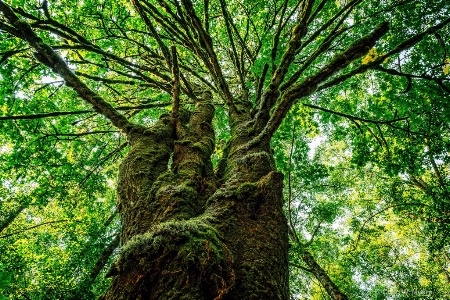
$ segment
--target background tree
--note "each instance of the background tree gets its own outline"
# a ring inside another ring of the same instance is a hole
[[[448,293],[449,141],[448,88],[449,56],[449,5],[442,1],[307,1],[163,1],[57,1],[24,1],[0,2],[1,87],[2,183],[0,193],[1,284],[5,297],[33,299],[91,299],[100,295],[104,299],[284,299],[291,297],[371,299],[392,296],[409,299],[417,289],[436,300]]]

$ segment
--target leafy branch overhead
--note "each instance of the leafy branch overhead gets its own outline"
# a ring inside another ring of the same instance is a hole
[[[444,1],[406,0],[266,0],[164,0],[102,1],[0,0],[0,253],[7,253],[0,258],[0,299],[9,294],[28,299],[169,299],[344,299],[411,298],[402,291],[423,291],[434,300],[448,292],[449,243],[450,89],[450,5]]]
[[[189,98],[196,100],[195,90],[199,87],[212,90],[217,96],[216,101],[224,103],[229,108],[231,125],[234,119],[243,117],[255,123],[254,129],[262,135],[272,136],[293,104],[319,90],[330,88],[355,75],[376,68],[391,57],[414,46],[425,37],[434,33],[450,22],[448,18],[393,45],[388,45],[380,40],[389,30],[388,22],[373,24],[376,18],[347,21],[357,11],[362,1],[350,1],[320,24],[316,24],[315,17],[326,13],[324,0],[318,5],[313,1],[301,1],[292,7],[285,1],[275,10],[275,14],[262,20],[261,26],[256,26],[257,17],[251,17],[259,8],[258,4],[244,9],[240,3],[230,5],[220,0],[218,8],[212,8],[209,1],[195,7],[190,0],[178,3],[141,1],[132,2],[139,15],[125,9],[116,15],[107,14],[107,5],[103,4],[92,13],[99,22],[98,37],[89,37],[55,18],[58,8],[46,1],[32,13],[21,7],[13,8],[2,1],[1,6],[3,20],[0,24],[3,31],[27,43],[29,47],[19,50],[9,50],[3,53],[3,61],[16,55],[33,52],[33,57],[62,77],[67,85],[75,90],[78,96],[93,106],[96,111],[106,117],[117,127],[125,131],[132,124],[114,108],[115,103],[95,92],[97,84],[91,86],[84,78],[103,83],[107,90],[116,92],[118,98],[126,97],[126,88],[114,89],[112,85],[138,85],[140,90],[161,90],[171,93],[173,83],[171,45],[176,45],[180,52],[180,90],[185,103]],[[369,53],[377,42],[385,52],[368,63],[357,60]],[[124,45],[125,55],[115,52],[111,46],[104,49],[104,41],[113,39],[116,44]],[[271,64],[260,63],[266,59],[264,49],[269,49]],[[241,22],[246,24],[235,25],[241,8],[244,12]],[[276,32],[272,43],[261,43],[269,38],[271,32]],[[313,63],[321,66],[317,72],[309,71]],[[223,39],[218,33],[220,26],[225,30]],[[365,36],[360,34],[358,28],[366,28]],[[347,47],[341,41],[354,39]],[[316,49],[311,55],[306,55],[312,47]],[[47,35],[50,39],[41,38]],[[211,18],[212,13],[218,15]]]

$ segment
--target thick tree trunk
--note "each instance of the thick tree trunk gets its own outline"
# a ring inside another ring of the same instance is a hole
[[[163,116],[153,128],[136,132],[129,136],[131,148],[120,169],[118,189],[118,207],[122,221],[122,248],[118,259],[107,275],[113,276],[112,285],[102,299],[288,299],[288,246],[287,225],[282,208],[282,175],[276,172],[268,140],[248,149],[244,146],[251,137],[245,126],[233,130],[226,157],[222,164],[222,172],[213,174],[210,156],[214,148],[214,133],[210,124],[214,113],[212,105],[199,102],[187,125],[174,131],[170,116]],[[171,152],[173,153],[170,171],[168,167]]]

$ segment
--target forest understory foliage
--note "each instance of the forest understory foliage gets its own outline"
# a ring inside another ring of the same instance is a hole
[[[449,1],[399,0],[273,0],[269,1],[185,0],[82,1],[0,0],[0,300],[7,299],[324,299],[449,299],[450,293],[450,15]]]

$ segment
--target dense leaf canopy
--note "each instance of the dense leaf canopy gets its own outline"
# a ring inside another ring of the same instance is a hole
[[[241,116],[252,118],[261,137],[270,136],[278,169],[285,174],[285,207],[290,229],[291,294],[294,299],[330,299],[305,257],[310,254],[336,285],[351,299],[447,299],[450,295],[450,67],[450,4],[446,1],[407,0],[387,1],[357,0],[316,1],[272,0],[267,1],[183,0],[103,1],[47,1],[15,0],[0,4],[0,299],[93,299],[104,292],[109,283],[103,276],[117,252],[120,223],[116,213],[115,192],[118,164],[127,151],[127,142],[123,135],[136,125],[151,126],[161,114],[191,109],[200,94],[211,93],[216,111],[213,123],[216,137],[213,165],[218,166],[237,121]]]

